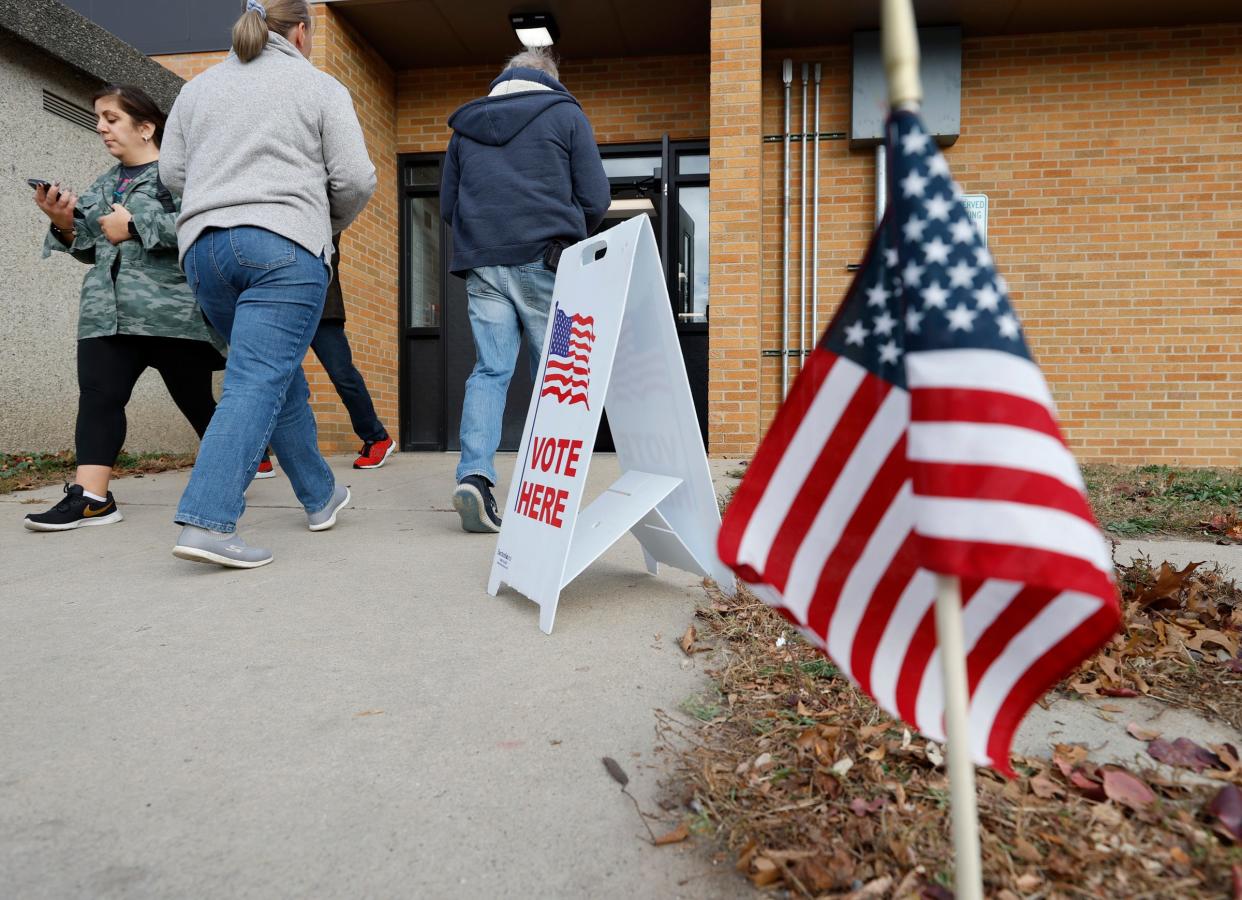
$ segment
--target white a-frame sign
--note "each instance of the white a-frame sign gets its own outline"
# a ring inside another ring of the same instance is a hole
[[[648,571],[655,575],[659,563],[712,578],[732,590],[733,577],[714,552],[720,517],[652,229],[645,216],[639,216],[565,250],[561,256],[544,347],[487,589],[494,596],[505,583],[540,604],[540,629],[551,633],[560,592],[628,531],[643,547]],[[595,438],[605,406],[623,475],[585,509],[581,508]]]

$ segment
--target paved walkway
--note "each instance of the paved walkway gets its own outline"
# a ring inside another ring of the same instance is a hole
[[[729,866],[712,867],[702,846],[648,847],[637,814],[599,763],[606,754],[622,763],[645,810],[655,811],[654,708],[671,710],[705,684],[702,657],[687,668],[677,642],[702,594],[695,578],[675,570],[648,577],[637,542],[627,538],[563,594],[553,636],[540,633],[536,605],[509,591],[494,599],[484,591],[495,539],[461,533],[449,502],[455,456],[401,454],[377,472],[353,472],[344,458],[333,462],[355,499],[334,530],[312,535],[284,477],[254,483],[241,533],[275,550],[276,562],[259,570],[233,573],[172,558],[176,528],[170,521],[185,472],[126,479],[114,486],[127,521],[119,525],[51,535],[24,532],[19,517],[54,501],[59,487],[0,497],[0,555],[5,567],[0,619],[0,896],[8,898],[407,897],[730,897],[749,893]],[[601,491],[618,469],[606,455],[592,466],[593,489]]]

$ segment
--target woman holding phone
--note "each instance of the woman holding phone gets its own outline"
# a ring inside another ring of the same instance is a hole
[[[330,278],[332,240],[364,209],[377,182],[348,89],[309,62],[315,20],[306,0],[247,0],[245,11],[234,26],[230,56],[184,86],[170,114],[160,169],[169,187],[181,194],[184,206],[178,230],[185,271],[204,313],[230,346],[222,396],[174,518],[183,528],[172,551],[178,558],[236,568],[252,568],[272,562],[270,550],[247,546],[235,532],[245,506],[243,496],[270,442],[306,514],[310,531],[331,529],[350,497],[321,455],[302,362],[319,323]]]
[[[165,116],[152,99],[138,87],[109,84],[94,95],[97,129],[107,150],[118,161],[79,196],[58,183],[37,185],[34,201],[51,221],[42,255],[63,251],[88,266],[80,296],[77,354],[79,398],[75,436],[77,467],[73,484],[65,485],[65,496],[47,512],[25,516],[24,527],[34,531],[61,531],[122,521],[122,515],[109,488],[112,468],[124,443],[127,425],[125,409],[136,382],[148,367],[158,370],[174,402],[202,438],[213,414],[212,372],[224,368],[220,339],[207,326],[179,267],[175,223],[180,205],[159,180],[158,166]]]

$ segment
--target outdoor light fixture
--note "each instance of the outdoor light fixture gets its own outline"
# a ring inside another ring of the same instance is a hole
[[[526,47],[530,48],[551,46],[559,39],[559,30],[552,14],[548,13],[511,13],[510,21],[518,39]]]

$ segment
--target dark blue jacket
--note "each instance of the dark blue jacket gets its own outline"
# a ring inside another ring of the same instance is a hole
[[[575,98],[555,78],[535,69],[513,68],[493,81],[491,87],[511,79],[537,82],[550,88],[477,99],[462,106],[448,120],[454,131],[444,162],[440,200],[443,219],[452,226],[454,245],[450,269],[457,275],[479,266],[525,264],[539,259],[552,241],[570,244],[583,240],[600,225],[610,202],[610,189],[589,122]]]

